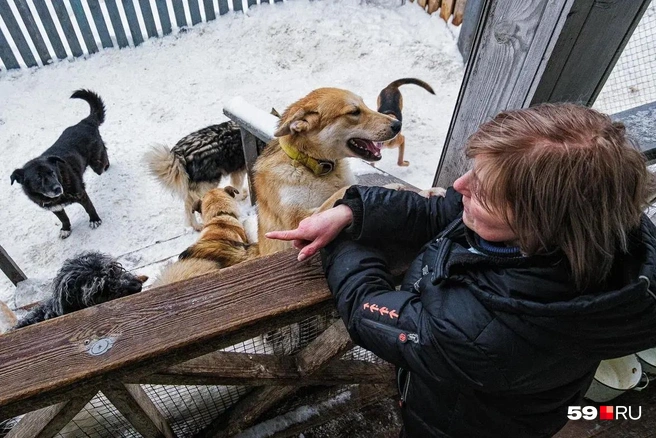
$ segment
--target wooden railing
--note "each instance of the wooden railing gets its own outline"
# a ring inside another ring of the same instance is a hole
[[[174,436],[167,421],[144,392],[139,384],[196,385],[238,385],[261,386],[243,398],[232,408],[208,426],[212,436],[229,436],[251,425],[276,401],[292,393],[300,386],[363,384],[362,394],[367,394],[368,404],[391,394],[393,377],[390,366],[355,360],[337,360],[351,347],[342,322],[338,320],[308,345],[293,356],[280,356],[222,352],[218,350],[317,314],[325,314],[333,305],[317,256],[306,263],[297,263],[294,250],[243,263],[216,273],[146,291],[47,321],[0,336],[0,421],[28,412],[8,436],[44,436],[66,425],[99,390],[143,436]],[[327,412],[322,420],[331,418]],[[395,272],[403,271],[400,264]]]

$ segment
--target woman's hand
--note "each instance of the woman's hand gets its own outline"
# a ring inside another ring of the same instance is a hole
[[[268,238],[273,239],[292,241],[293,246],[300,251],[297,260],[302,261],[308,257],[313,255],[332,241],[345,228],[351,224],[353,217],[351,209],[347,206],[342,204],[338,206],[303,219],[299,224],[298,228],[294,230],[276,231],[269,232],[264,235]]]

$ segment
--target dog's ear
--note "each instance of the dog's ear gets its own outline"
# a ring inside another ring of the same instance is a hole
[[[198,201],[195,201],[192,207],[192,211],[202,214],[202,201],[200,200],[196,200]]]
[[[24,178],[24,169],[15,169],[13,173],[12,173],[10,177],[12,186],[15,181],[21,184],[23,184]]]
[[[60,157],[56,156],[48,156],[47,159],[48,162],[52,164],[62,163],[66,163],[66,161]]]
[[[270,114],[280,119],[281,117],[280,113],[273,107],[272,108]]]
[[[239,191],[235,188],[231,186],[225,186],[224,189],[225,192],[232,197],[235,198],[236,195],[239,194]]]
[[[278,128],[274,133],[274,137],[280,137],[292,134],[293,133],[299,133],[311,130],[318,123],[319,117],[317,112],[309,112],[304,109],[300,109],[291,116],[282,121],[282,118]]]

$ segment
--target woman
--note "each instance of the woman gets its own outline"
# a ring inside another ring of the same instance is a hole
[[[405,437],[550,437],[566,423],[568,406],[585,405],[582,399],[601,360],[625,355],[656,345],[656,297],[649,285],[656,282],[656,228],[643,214],[651,179],[641,154],[628,143],[623,126],[592,109],[565,103],[503,113],[479,128],[465,146],[473,167],[448,189],[445,197],[424,198],[412,192],[353,186],[332,209],[303,220],[296,230],[269,233],[268,238],[294,240],[301,260],[321,249],[327,280],[353,341],[398,366]],[[419,251],[397,292],[382,252],[376,247],[379,242],[396,242]]]

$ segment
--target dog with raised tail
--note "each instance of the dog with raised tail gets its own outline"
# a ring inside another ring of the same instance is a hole
[[[400,122],[402,121],[403,98],[400,92],[399,87],[403,85],[410,84],[418,85],[434,95],[435,93],[431,86],[424,81],[414,78],[404,78],[396,80],[391,83],[380,92],[377,99],[377,111],[393,117]],[[391,140],[382,143],[384,148],[398,148],[398,157],[397,162],[398,166],[405,167],[409,165],[408,161],[404,160],[405,138],[401,132],[396,137]]]
[[[204,225],[199,238],[196,242],[181,253],[178,260],[166,266],[152,286],[160,286],[184,280],[231,266],[258,256],[258,245],[249,243],[244,227],[239,219],[239,207],[235,198],[239,192],[233,187],[227,185],[224,189],[218,188],[210,190],[202,199],[194,203],[193,209],[201,214]]]
[[[115,299],[140,292],[143,284],[149,278],[145,276],[137,276],[126,270],[111,256],[97,252],[85,252],[65,261],[53,281],[52,288],[52,296],[37,305],[12,328],[17,329]]]
[[[14,170],[11,176],[11,184],[18,182],[29,199],[41,207],[54,213],[62,224],[59,236],[63,239],[71,235],[71,223],[63,207],[73,203],[81,204],[89,216],[89,226],[96,229],[102,222],[85,189],[83,174],[88,166],[100,176],[110,165],[106,147],[99,133],[99,126],[105,121],[105,106],[100,96],[92,91],[82,89],[74,92],[70,98],[84,100],[90,105],[90,114],[76,125],[66,128],[54,144],[38,157],[28,162],[21,168]]]
[[[203,198],[206,193],[217,186],[225,176],[230,176],[230,184],[243,191],[246,172],[246,164],[242,144],[240,128],[236,123],[229,121],[216,125],[211,125],[188,135],[179,140],[173,148],[163,145],[154,145],[146,154],[145,158],[151,174],[157,178],[167,189],[184,199],[184,208],[188,224],[198,232],[204,228],[196,219],[193,208],[196,203]],[[258,155],[265,146],[264,142],[256,140]]]

